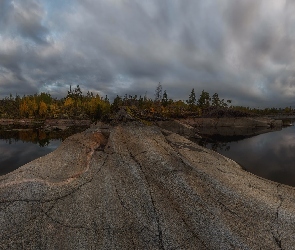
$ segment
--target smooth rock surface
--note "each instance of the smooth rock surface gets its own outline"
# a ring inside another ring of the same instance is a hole
[[[180,135],[155,127],[131,123],[108,128],[93,127],[82,133],[70,137],[54,152],[30,163],[7,175],[0,177],[0,249],[295,249],[295,192],[294,188],[262,179],[244,171],[233,161],[205,148],[200,147]]]

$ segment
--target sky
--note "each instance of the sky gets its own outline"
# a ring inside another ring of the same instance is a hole
[[[0,0],[0,97],[15,94],[23,95],[46,92],[55,97],[63,97],[69,89],[69,85],[75,86],[79,84],[85,94],[88,90],[112,98],[118,95],[146,95],[152,98],[159,82],[167,92],[168,98],[186,100],[193,87],[198,97],[203,89],[211,94],[218,93],[221,98],[232,100],[234,105],[243,105],[253,107],[278,107],[295,106],[295,2],[286,0],[160,0]]]

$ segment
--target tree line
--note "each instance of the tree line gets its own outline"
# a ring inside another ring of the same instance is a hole
[[[42,93],[20,97],[19,95],[6,97],[0,101],[0,118],[20,118],[43,119],[49,118],[66,119],[90,119],[94,120],[107,119],[117,112],[121,107],[125,107],[127,111],[136,116],[145,119],[177,118],[191,116],[203,116],[213,111],[220,110],[234,110],[250,114],[257,114],[261,115],[294,112],[289,106],[283,110],[274,108],[260,109],[252,109],[248,107],[237,106],[233,106],[231,100],[222,100],[216,92],[212,96],[204,90],[197,96],[193,87],[187,100],[174,100],[168,97],[167,91],[163,89],[160,82],[155,90],[154,99],[148,98],[146,94],[143,96],[131,95],[117,96],[111,104],[107,96],[103,97],[97,94],[95,95],[91,92],[83,93],[79,85],[72,89],[71,85],[66,97],[60,99],[54,98],[48,93]]]
[[[38,119],[53,118],[66,119],[70,118],[81,119],[98,119],[110,112],[111,105],[107,97],[103,98],[88,91],[85,96],[82,92],[78,84],[73,90],[70,86],[70,89],[65,97],[60,99],[54,98],[48,93],[43,93],[31,95],[27,95],[20,97],[19,95],[6,97],[0,101],[0,118],[27,118]]]

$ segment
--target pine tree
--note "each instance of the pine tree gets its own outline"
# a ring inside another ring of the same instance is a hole
[[[198,106],[201,108],[208,108],[210,105],[210,99],[211,101],[209,93],[203,90],[202,91],[202,92],[197,102]]]
[[[162,104],[165,108],[168,104],[168,96],[166,91],[165,89],[163,95],[162,100]]]
[[[221,102],[219,98],[217,93],[214,93],[212,97],[212,106],[216,107],[220,107]]]
[[[70,90],[69,90],[67,95],[66,98],[70,97],[71,98],[75,100],[82,99],[83,95],[81,89],[79,85],[78,84],[74,90],[73,91],[70,84]]]
[[[187,100],[186,101],[189,106],[192,107],[195,105],[196,101],[196,97],[195,93],[194,88],[193,88],[189,96],[189,99]]]

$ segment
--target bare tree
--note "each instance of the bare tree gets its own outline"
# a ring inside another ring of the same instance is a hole
[[[162,86],[160,82],[159,83],[155,91],[155,101],[161,101],[162,99]]]

